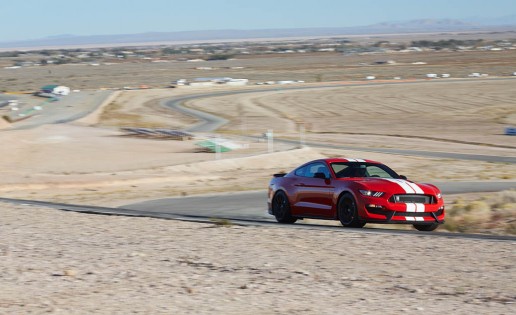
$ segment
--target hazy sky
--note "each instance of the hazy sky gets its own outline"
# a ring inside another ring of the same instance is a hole
[[[340,27],[365,25],[388,21],[395,21],[425,18],[452,18],[457,19],[475,17],[496,17],[516,14],[516,0],[252,0],[69,0],[0,0],[0,41],[9,41],[31,39],[65,34],[82,35],[93,35],[139,33],[154,31],[163,32],[197,30],[230,29],[297,28],[304,27]]]

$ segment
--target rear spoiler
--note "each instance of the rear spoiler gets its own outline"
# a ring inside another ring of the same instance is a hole
[[[285,173],[277,173],[273,175],[273,176],[277,178],[279,177],[283,177],[287,174]]]

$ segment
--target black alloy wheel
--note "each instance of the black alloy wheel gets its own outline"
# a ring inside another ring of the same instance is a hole
[[[272,206],[272,211],[278,223],[291,224],[297,221],[297,218],[293,217],[290,212],[290,206],[287,195],[282,190],[276,193],[273,199]]]
[[[362,221],[359,218],[356,203],[352,195],[346,194],[340,198],[337,206],[338,210],[338,214],[339,220],[344,227],[361,228],[366,224]]]

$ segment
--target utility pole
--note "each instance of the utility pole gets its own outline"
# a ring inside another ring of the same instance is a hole
[[[301,124],[299,128],[300,130],[300,146],[301,148],[305,146],[305,125],[303,124]]]
[[[274,146],[273,148],[274,143],[273,136],[273,130],[271,129],[269,129],[266,135],[267,135],[268,145],[268,152],[270,153],[274,152]]]

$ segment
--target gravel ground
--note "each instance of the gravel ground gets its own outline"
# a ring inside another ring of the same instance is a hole
[[[125,314],[134,313],[157,314],[441,314],[514,314],[516,298],[514,263],[516,259],[515,242],[476,240],[410,235],[381,235],[348,230],[328,231],[286,228],[281,226],[261,227],[246,227],[150,219],[70,213],[46,208],[0,204],[0,314]]]

